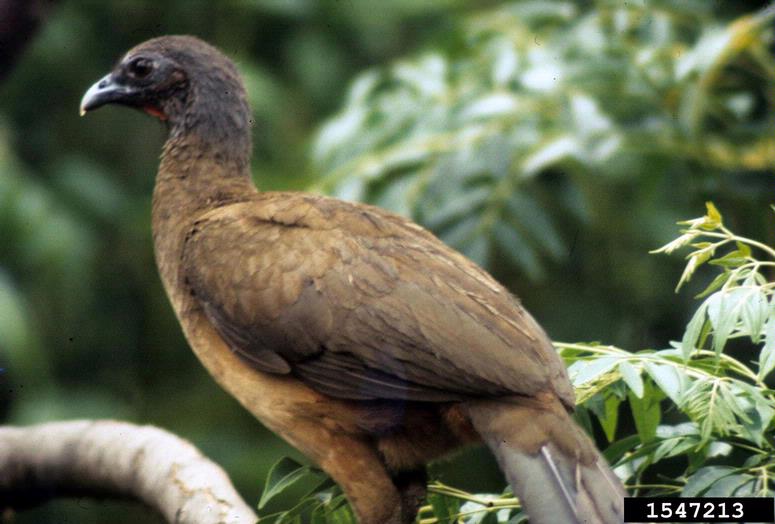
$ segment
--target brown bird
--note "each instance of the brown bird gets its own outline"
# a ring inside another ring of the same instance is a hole
[[[571,419],[575,396],[563,365],[546,334],[515,297],[479,267],[409,220],[374,207],[303,193],[257,191],[250,177],[251,115],[242,81],[234,64],[214,47],[191,36],[165,36],[144,42],[124,55],[110,73],[84,93],[81,113],[112,103],[141,109],[163,120],[169,129],[153,193],[152,221],[156,260],[166,290],[190,346],[218,383],[261,421],[321,466],[344,490],[361,524],[412,522],[425,493],[425,464],[463,445],[483,441],[490,447],[533,523],[622,523],[623,489],[589,439]]]

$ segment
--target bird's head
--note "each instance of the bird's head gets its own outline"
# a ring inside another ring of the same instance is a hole
[[[87,90],[82,99],[80,109],[81,115],[108,104],[116,104],[137,108],[166,122],[173,136],[197,137],[205,145],[227,144],[241,154],[250,150],[251,116],[243,83],[233,62],[217,49],[196,37],[188,36],[162,36],[142,43],[131,49],[120,59],[111,72],[99,80]]]

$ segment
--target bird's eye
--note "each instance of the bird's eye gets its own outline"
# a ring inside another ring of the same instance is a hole
[[[154,62],[151,60],[143,58],[137,58],[130,62],[128,66],[128,71],[131,76],[138,79],[141,79],[146,77],[150,74],[154,67]]]

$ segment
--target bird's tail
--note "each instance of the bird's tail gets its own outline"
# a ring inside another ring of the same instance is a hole
[[[623,520],[623,498],[625,494],[623,487],[587,435],[581,430],[558,400],[553,396],[547,399],[527,399],[475,401],[468,404],[468,411],[474,427],[494,453],[500,466],[523,506],[532,524],[621,524]]]

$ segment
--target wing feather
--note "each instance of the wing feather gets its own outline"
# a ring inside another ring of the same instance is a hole
[[[323,393],[342,398],[447,401],[466,397],[534,393],[551,387],[570,405],[573,401],[563,365],[543,331],[513,296],[482,270],[415,224],[375,208],[301,194],[261,193],[253,200],[220,208],[199,219],[184,248],[183,274],[207,315],[224,339],[262,371],[295,374]]]

